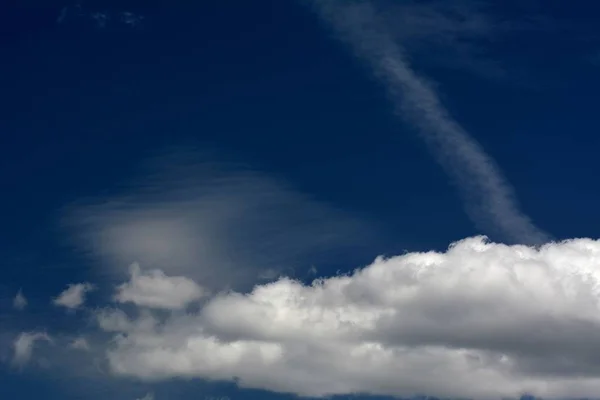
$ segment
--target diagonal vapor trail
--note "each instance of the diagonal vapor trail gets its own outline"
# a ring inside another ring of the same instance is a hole
[[[428,82],[414,71],[406,60],[402,49],[378,22],[375,11],[369,2],[362,1],[314,0],[304,0],[313,6],[322,19],[331,26],[337,38],[351,47],[356,56],[371,67],[375,75],[385,86],[399,116],[416,127],[422,140],[426,143],[436,160],[455,183],[464,201],[467,214],[478,227],[498,234],[508,240],[520,243],[537,245],[552,240],[549,235],[534,225],[530,219],[519,208],[512,188],[503,176],[493,159],[488,156],[480,145],[449,114]]]

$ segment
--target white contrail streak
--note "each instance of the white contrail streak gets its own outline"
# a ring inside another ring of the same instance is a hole
[[[378,22],[375,11],[368,2],[328,0],[309,0],[323,19],[331,25],[337,37],[350,46],[358,58],[370,65],[376,75],[384,84],[396,108],[396,113],[415,126],[438,162],[457,185],[464,200],[467,213],[477,226],[502,235],[506,239],[528,244],[540,244],[549,240],[549,236],[538,228],[519,209],[512,190],[495,163],[475,140],[451,117],[430,85],[412,69],[404,57],[402,49]]]

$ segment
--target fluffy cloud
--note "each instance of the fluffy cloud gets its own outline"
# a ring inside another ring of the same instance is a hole
[[[13,307],[18,310],[22,310],[27,306],[28,302],[20,289],[13,300]]]
[[[181,276],[172,277],[166,276],[161,270],[142,271],[138,263],[133,263],[130,268],[130,281],[117,287],[117,292],[114,298],[117,302],[125,303],[129,302],[140,306],[144,306],[152,308],[169,309],[173,310],[185,308],[188,304],[201,298],[204,294],[203,289],[192,280]]]
[[[81,283],[77,284],[71,284],[57,297],[53,300],[53,304],[57,306],[61,306],[65,307],[69,309],[74,309],[78,308],[84,304],[86,294],[94,289],[94,285],[87,283]]]
[[[46,333],[40,332],[23,332],[16,338],[13,344],[14,351],[13,362],[14,365],[21,367],[28,363],[32,356],[33,350],[35,343],[39,341],[43,341],[52,342],[52,339]]]
[[[318,280],[309,285],[283,278],[273,283],[257,286],[249,294],[225,293],[212,298],[197,315],[172,316],[160,322],[148,312],[136,319],[129,318],[121,311],[104,311],[100,320],[104,330],[118,332],[107,355],[113,374],[156,380],[178,377],[195,377],[220,380],[236,379],[241,386],[312,396],[357,393],[404,396],[424,394],[446,398],[457,397],[496,399],[530,393],[547,397],[589,397],[600,392],[600,241],[581,239],[549,244],[539,248],[490,243],[478,236],[455,243],[446,252],[411,253],[387,259],[378,258],[371,265],[347,275]]]
[[[126,332],[130,330],[133,325],[126,314],[122,311],[117,309],[104,309],[98,311],[96,315],[97,319],[98,325],[100,329],[106,332]]]

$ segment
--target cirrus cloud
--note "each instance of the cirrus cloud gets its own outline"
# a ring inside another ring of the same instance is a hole
[[[550,236],[534,224],[520,208],[513,189],[494,160],[488,155],[482,147],[449,113],[431,83],[412,68],[403,46],[395,40],[394,34],[382,23],[380,15],[370,1],[308,0],[320,17],[331,29],[336,38],[345,43],[358,58],[372,69],[372,73],[384,86],[397,114],[416,129],[433,156],[459,190],[468,215],[479,227],[517,243],[540,244],[549,240]]]

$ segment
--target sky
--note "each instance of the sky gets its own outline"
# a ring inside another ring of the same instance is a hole
[[[600,218],[596,171],[600,170],[597,101],[600,90],[600,4],[587,0],[568,2],[533,0],[348,0],[94,1],[24,0],[0,4],[0,209],[0,397],[21,399],[210,400],[365,399],[600,399]]]

